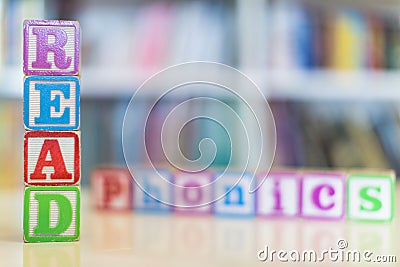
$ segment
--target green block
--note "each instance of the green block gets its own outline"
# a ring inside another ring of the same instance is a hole
[[[80,190],[78,186],[33,186],[31,187],[26,187],[24,195],[24,240],[27,242],[52,242],[75,241],[79,240],[80,232]]]
[[[349,174],[347,185],[347,219],[352,220],[374,222],[379,222],[390,221],[394,218],[395,192],[395,176],[393,172],[389,172],[385,173],[380,173],[376,174],[368,173],[357,173]]]

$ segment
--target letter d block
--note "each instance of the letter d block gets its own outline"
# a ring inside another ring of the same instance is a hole
[[[45,20],[25,20],[24,23],[23,70],[26,75],[78,75],[79,71],[80,57],[80,38],[79,23],[75,21]]]
[[[34,131],[30,132],[26,132],[24,140],[24,182],[28,185],[71,185],[79,183],[80,177],[80,148],[79,135],[75,132],[57,132]]]
[[[33,187],[26,187],[24,197],[24,240],[27,242],[41,242],[74,241],[79,240],[80,232],[80,191],[78,186],[35,186]]]
[[[347,183],[347,196],[348,200],[347,205],[347,215],[349,220],[370,221],[391,221],[394,215],[395,191],[395,175],[391,172],[386,173],[374,174],[366,174],[358,173],[350,174]]]
[[[24,124],[26,129],[31,130],[50,130],[55,131],[78,130],[80,119],[80,87],[79,78],[72,76],[31,76],[24,79]]]

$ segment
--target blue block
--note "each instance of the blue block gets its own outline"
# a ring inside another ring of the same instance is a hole
[[[80,83],[78,77],[72,76],[30,76],[24,79],[24,124],[26,129],[33,130],[46,130],[51,131],[68,130],[78,130],[80,125]]]

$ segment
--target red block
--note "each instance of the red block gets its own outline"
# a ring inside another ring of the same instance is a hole
[[[33,132],[26,132],[24,138],[24,182],[28,185],[50,185],[50,186],[79,184],[80,178],[80,138],[77,132],[65,132],[31,131]]]
[[[94,201],[95,206],[99,209],[108,210],[127,210],[132,209],[133,203],[133,188],[132,186],[133,180],[128,169],[124,168],[114,167],[101,167],[93,170],[91,177],[92,189],[92,193]]]

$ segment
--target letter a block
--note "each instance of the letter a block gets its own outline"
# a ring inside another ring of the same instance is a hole
[[[79,130],[80,116],[80,87],[79,78],[72,76],[31,76],[24,79],[24,124],[27,129],[32,130],[54,130],[58,131],[75,130]]]
[[[79,135],[75,132],[56,132],[35,131],[31,132],[26,132],[24,140],[24,180],[27,185],[71,185],[79,183],[80,177],[80,148]]]
[[[26,187],[24,197],[24,240],[27,242],[46,242],[69,241],[75,241],[79,239],[80,231],[80,191],[78,186],[35,186],[33,187]]]
[[[80,57],[80,38],[79,23],[75,21],[45,20],[24,20],[24,40],[23,57],[24,63],[23,68],[25,75],[78,75],[79,71]]]
[[[395,177],[393,172],[387,172],[389,173],[372,174],[370,173],[366,174],[358,173],[350,174],[347,183],[347,196],[348,200],[347,205],[348,208],[347,213],[348,219],[364,221],[388,221],[392,220],[394,215],[395,183]]]

